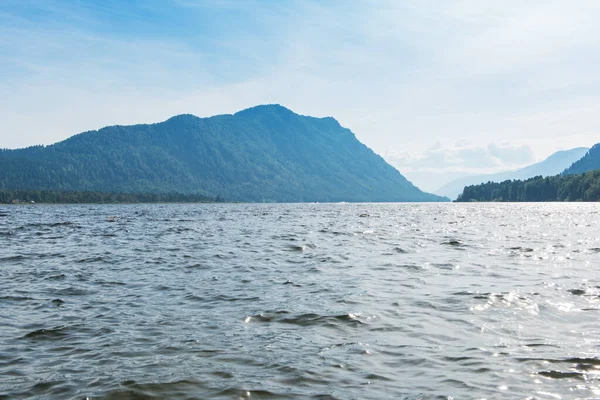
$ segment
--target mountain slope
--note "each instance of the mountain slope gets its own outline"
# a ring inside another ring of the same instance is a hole
[[[588,149],[583,147],[562,151],[558,151],[542,161],[514,171],[509,171],[492,174],[469,176],[452,181],[434,192],[437,194],[454,199],[461,193],[466,186],[476,185],[488,182],[502,182],[506,180],[523,180],[537,176],[552,176],[560,173],[575,161],[579,159],[585,154]]]
[[[146,125],[114,126],[83,133],[53,145],[0,151],[0,189],[30,189],[103,191],[137,193],[175,192],[200,194],[241,201],[439,201],[444,199],[421,191],[370,149],[358,141],[351,131],[344,128],[333,118],[317,118],[301,116],[279,105],[256,106],[235,114],[203,118],[187,115],[179,115],[161,123]]]
[[[563,171],[564,175],[585,173],[586,172],[600,169],[600,143],[593,145],[589,150],[582,158],[576,161],[568,168]]]

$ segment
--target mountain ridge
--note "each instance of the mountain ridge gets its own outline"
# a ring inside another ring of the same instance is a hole
[[[563,171],[562,174],[565,175],[585,173],[594,170],[600,169],[600,143],[597,143],[588,150],[585,155],[576,161]]]
[[[335,118],[302,116],[280,105],[271,104],[252,107],[235,113],[202,118],[191,114],[179,114],[164,121],[151,124],[115,125],[83,132],[51,145],[0,151],[0,189],[93,190],[135,193],[166,192],[190,193],[221,197],[236,201],[443,201],[442,197],[422,192],[372,150],[359,141],[349,129],[342,127]]]

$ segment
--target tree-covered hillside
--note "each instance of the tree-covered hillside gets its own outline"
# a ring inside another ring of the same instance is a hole
[[[564,175],[585,173],[586,172],[600,169],[600,143],[593,145],[583,157],[575,162],[568,168],[563,172]]]
[[[25,149],[0,151],[0,189],[92,191],[132,193],[171,193],[196,194],[238,201],[439,201],[443,198],[420,191],[378,155],[357,140],[351,131],[342,127],[335,119],[301,116],[281,106],[269,105],[255,107],[230,115],[201,118],[190,115],[179,115],[161,123],[129,126],[113,126],[80,134],[50,146],[36,146]]]
[[[589,149],[587,148],[575,148],[569,150],[557,151],[542,161],[513,171],[506,171],[493,174],[476,175],[459,178],[447,184],[435,191],[436,194],[446,196],[454,200],[463,190],[465,186],[476,185],[491,181],[494,182],[502,182],[508,180],[523,180],[538,176],[553,176],[562,172],[575,161],[580,159]]]
[[[540,176],[524,180],[509,180],[499,183],[493,182],[465,187],[462,194],[458,196],[457,202],[480,201],[530,202],[545,201],[600,201],[600,169],[576,175],[559,175],[545,178]]]

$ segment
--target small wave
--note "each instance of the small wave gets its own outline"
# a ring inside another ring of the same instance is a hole
[[[188,265],[183,268],[187,269],[208,269],[212,268],[210,266],[198,263],[193,264],[189,265]]]
[[[206,302],[208,298],[191,294],[189,294],[183,297],[185,298],[183,299],[188,300],[202,302]]]
[[[99,256],[95,257],[84,258],[74,261],[77,263],[89,263],[102,262],[106,262],[105,258],[101,256]]]
[[[457,246],[461,245],[461,242],[457,240],[449,240],[441,243],[444,244],[453,246]]]
[[[144,383],[133,380],[128,380],[120,382],[121,388],[115,390],[107,393],[107,398],[113,399],[169,399],[188,398],[189,393],[196,393],[200,390],[206,391],[210,389],[210,385],[206,382],[190,378],[176,381],[166,382],[160,382]]]
[[[252,302],[259,301],[260,297],[255,296],[251,297],[245,297],[231,296],[220,294],[212,296],[200,296],[193,294],[188,294],[184,296],[184,299],[188,300],[208,303],[209,302]]]
[[[372,380],[376,381],[380,381],[393,382],[394,380],[393,378],[387,377],[383,375],[372,373],[370,373],[364,376],[365,379],[370,381]]]
[[[0,301],[14,302],[19,301],[28,301],[35,300],[35,299],[31,297],[19,296],[13,296],[10,295],[6,296],[2,296],[0,297]]]
[[[523,357],[521,358],[517,358],[517,361],[524,362],[531,362],[551,364],[564,364],[566,368],[573,372],[587,371],[591,371],[596,372],[600,367],[600,359],[591,357],[573,357],[561,359],[546,359],[530,357]]]
[[[49,224],[47,225],[51,227],[62,226],[70,226],[79,227],[78,225],[72,222],[68,221],[64,222],[58,222]]]
[[[561,371],[557,371],[551,370],[553,371],[543,371],[537,372],[538,375],[554,379],[573,379],[573,378],[577,379],[586,380],[585,374],[581,372],[572,371],[566,372]]]
[[[348,313],[350,314],[332,315],[322,315],[314,313],[308,313],[291,316],[288,311],[280,310],[282,311],[268,312],[262,313],[245,318],[244,322],[247,323],[255,322],[270,323],[274,322],[276,323],[289,324],[301,326],[311,326],[315,325],[328,326],[337,326],[342,325],[359,326],[367,323],[360,319],[358,314]]]
[[[74,287],[66,287],[68,288],[61,289],[56,291],[56,294],[66,296],[82,296],[91,294],[92,292],[82,289]]]
[[[0,262],[16,261],[23,260],[26,258],[25,256],[21,255],[12,255],[14,256],[0,257]]]
[[[43,222],[31,223],[25,225],[25,228],[43,228],[62,227],[64,226],[69,227],[80,228],[82,227],[73,222],[69,221],[64,221],[64,222],[42,223]]]
[[[196,230],[192,228],[184,227],[171,227],[166,230],[167,233],[171,233],[180,234],[186,232],[196,232]],[[180,220],[179,222],[185,222]]]
[[[339,235],[348,236],[353,236],[355,235],[351,232],[345,232],[333,230],[329,230],[328,228],[324,228],[318,231],[321,233],[325,233],[337,236]]]
[[[226,260],[236,258],[235,253],[231,252],[228,252],[228,254],[217,253],[212,256],[213,258],[222,259]]]
[[[472,291],[467,290],[463,291],[453,292],[452,295],[463,296],[473,296],[474,298],[487,298],[486,296],[489,295],[489,293],[485,293],[483,297],[481,297],[481,294]]]
[[[289,245],[285,246],[285,249],[289,251],[296,252],[301,252],[306,250],[310,248],[311,249],[315,248],[316,246],[312,244],[306,244],[304,245]]]
[[[432,266],[439,269],[446,270],[453,270],[457,267],[454,264],[450,263],[431,263],[431,267]]]
[[[532,252],[535,250],[532,248],[530,248],[518,246],[513,246],[515,247],[510,247],[508,248],[509,250],[525,252]]]
[[[556,348],[560,348],[560,346],[554,344],[546,343],[528,343],[524,345],[524,346],[532,348],[543,347],[549,347]]]
[[[222,398],[220,397],[235,399],[239,400],[264,399],[297,399],[299,396],[289,393],[277,393],[266,390],[249,390],[234,388],[228,388],[215,393],[215,398]],[[328,396],[322,398],[329,399],[335,399],[335,397]]]
[[[492,293],[479,295],[475,298],[483,298],[487,299],[486,304],[481,304],[471,307],[471,311],[484,311],[493,308],[497,308],[516,309],[525,311],[533,315],[539,315],[539,307],[537,302],[523,295],[521,295],[515,292],[505,292],[503,293]]]
[[[69,335],[67,326],[58,326],[56,327],[39,329],[28,333],[22,337],[26,339],[45,340],[49,340],[60,339],[65,337]]]
[[[101,285],[108,285],[112,286],[113,285],[123,286],[127,285],[123,282],[117,281],[97,281],[94,283]]]
[[[464,243],[456,239],[450,239],[441,243],[443,245],[450,246],[458,250],[463,250],[465,249],[463,248],[468,246]]]
[[[65,302],[61,299],[55,299],[51,301],[52,304],[56,306],[62,306]]]
[[[391,269],[389,268],[396,269],[404,269],[414,271],[422,271],[424,268],[422,266],[412,263],[399,264],[391,263],[386,263],[381,265],[386,268],[383,269]]]
[[[66,275],[61,273],[62,274],[53,275],[46,277],[45,280],[62,280],[66,279],[67,276]]]
[[[564,360],[558,362],[565,362],[569,363],[574,364],[577,369],[590,370],[594,370],[600,368],[600,358],[585,358],[575,357],[573,358],[568,358]]]
[[[296,251],[300,252],[305,250],[305,246],[288,245],[290,246],[286,246],[286,249],[290,251]]]
[[[587,286],[576,288],[568,289],[567,292],[574,296],[580,296],[589,300],[594,300],[600,298],[600,286],[589,286],[585,285]]]
[[[337,343],[327,347],[323,348],[320,353],[322,355],[334,354],[340,352],[348,353],[352,353],[358,355],[369,356],[373,355],[369,345],[365,343],[357,342],[343,342],[341,343]]]
[[[179,290],[181,289],[177,288],[161,284],[158,285],[154,286],[153,289],[154,290],[158,292],[166,291]]]

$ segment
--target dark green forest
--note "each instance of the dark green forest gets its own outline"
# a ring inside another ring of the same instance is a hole
[[[24,149],[0,151],[0,190],[24,190],[64,192],[106,192],[139,194],[174,193],[224,198],[233,201],[271,202],[338,201],[443,201],[448,199],[421,191],[370,149],[356,139],[355,135],[331,117],[316,118],[299,115],[279,105],[257,106],[231,115],[200,118],[190,115],[179,115],[161,123],[129,126],[114,126],[79,134],[51,146],[35,146]]]
[[[180,194],[143,194],[121,193],[87,192],[61,191],[6,190],[0,190],[0,203],[50,203],[54,204],[63,203],[185,203],[208,202],[219,202],[224,201],[220,198],[214,198],[200,195]]]
[[[581,174],[571,175],[560,175],[549,177],[539,176],[525,180],[508,180],[499,183],[489,182],[483,184],[464,187],[463,193],[458,196],[457,202],[481,201],[518,202],[563,201],[600,201],[600,169]]]

